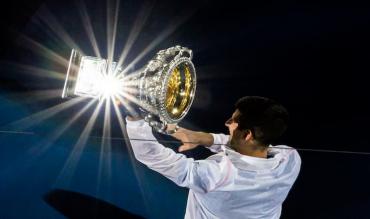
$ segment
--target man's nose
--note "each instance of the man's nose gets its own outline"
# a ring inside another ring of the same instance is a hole
[[[231,119],[229,119],[225,122],[225,126],[227,126],[228,127],[231,123]]]

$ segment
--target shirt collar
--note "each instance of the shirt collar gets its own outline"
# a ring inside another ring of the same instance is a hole
[[[278,152],[271,150],[267,153],[272,153],[274,156],[271,158],[262,158],[245,155],[243,155],[237,152],[229,147],[225,146],[225,153],[234,164],[238,167],[242,169],[253,171],[271,170],[277,167],[280,161],[280,156],[279,152]]]

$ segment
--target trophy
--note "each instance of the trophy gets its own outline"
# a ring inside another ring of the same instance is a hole
[[[142,70],[135,74],[126,77],[122,74],[126,71],[115,62],[100,58],[88,56],[82,56],[77,50],[72,50],[63,91],[62,98],[80,96],[95,98],[101,98],[105,95],[109,95],[120,90],[128,83],[137,90],[135,98],[139,103],[140,112],[144,118],[154,130],[161,133],[170,134],[177,130],[166,131],[168,124],[178,124],[187,114],[192,104],[194,98],[196,87],[196,74],[194,66],[192,62],[192,51],[186,47],[176,46],[164,50],[160,50],[148,63]],[[109,81],[109,83],[104,82]]]

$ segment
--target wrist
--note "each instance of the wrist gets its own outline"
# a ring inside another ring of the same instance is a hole
[[[208,147],[212,146],[214,141],[212,134],[204,132],[197,132],[196,137],[197,135],[197,138],[201,144],[202,145]]]

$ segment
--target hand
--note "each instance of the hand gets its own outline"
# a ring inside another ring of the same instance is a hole
[[[184,144],[180,146],[178,150],[180,152],[188,150],[195,148],[200,145],[203,145],[207,147],[213,145],[214,140],[212,134],[203,132],[198,132],[186,129],[179,127],[177,131],[177,132],[171,135],[182,142]],[[171,128],[175,128],[170,126],[166,127],[171,130]]]
[[[180,152],[193,149],[200,145],[201,144],[198,133],[194,131],[189,130],[182,128],[178,128],[177,132],[171,135],[183,143],[178,149],[179,153]],[[171,127],[167,127],[170,129],[171,129]]]

